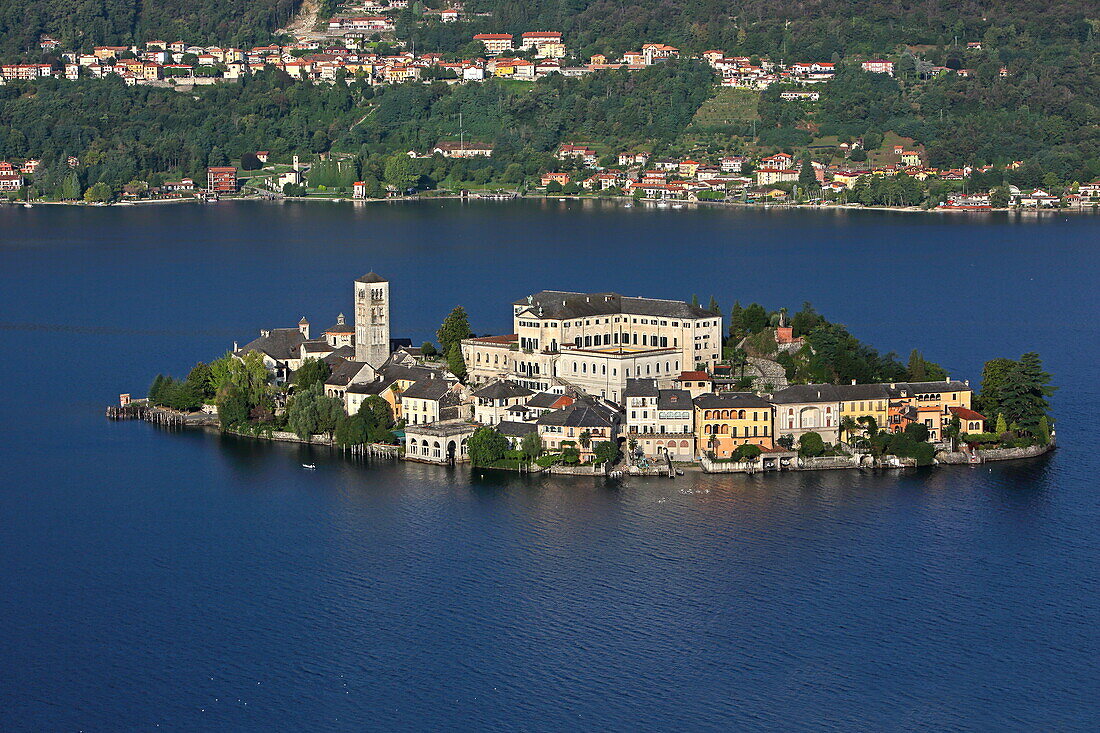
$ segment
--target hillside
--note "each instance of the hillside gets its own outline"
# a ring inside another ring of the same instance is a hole
[[[159,39],[168,41],[183,39],[196,43],[220,43],[241,45],[264,40],[293,16],[303,0],[1,0],[0,5],[0,53],[17,53],[36,48],[40,34],[47,33],[62,41],[66,47],[121,44],[139,40]]]

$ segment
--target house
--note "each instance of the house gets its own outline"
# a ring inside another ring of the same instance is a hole
[[[530,397],[523,406],[524,410],[515,410],[515,413],[525,414],[528,420],[534,420],[547,412],[563,409],[576,401],[573,396],[554,392],[538,392]]]
[[[736,155],[734,156],[725,156],[720,161],[720,170],[724,173],[740,173],[744,165],[747,161],[747,156]]]
[[[778,170],[790,169],[793,165],[794,159],[792,155],[784,153],[777,154],[763,158],[760,163],[759,169]]]
[[[486,53],[490,55],[498,55],[513,48],[512,43],[513,37],[509,34],[477,34],[473,36],[473,40],[481,42],[484,45]]]
[[[565,447],[576,447],[580,454],[583,463],[593,456],[592,447],[596,442],[613,441],[618,437],[621,415],[605,404],[585,397],[562,409],[544,413],[535,421],[540,439],[547,450],[558,451]],[[582,442],[582,437],[587,437],[590,442],[586,447]]]
[[[1100,181],[1079,185],[1078,192],[1083,201],[1095,201],[1100,200]]]
[[[960,428],[962,433],[976,434],[984,432],[986,419],[983,415],[971,409],[962,407],[949,407],[952,417],[958,417],[960,422]]]
[[[695,451],[694,420],[694,407],[691,394],[685,389],[660,389],[656,380],[648,379],[631,379],[624,392],[627,442],[636,443],[636,450],[646,457],[666,455],[672,460],[683,461],[693,460]]]
[[[308,323],[305,328],[287,328],[261,329],[259,337],[239,348],[234,348],[233,355],[243,359],[250,351],[259,353],[265,366],[272,374],[276,383],[284,383],[302,365],[302,345],[308,338]]]
[[[906,166],[918,167],[922,165],[923,161],[921,152],[917,151],[903,151],[901,154],[901,163]]]
[[[791,168],[786,169],[760,168],[753,174],[755,178],[757,186],[767,186],[784,182],[797,182],[799,178],[799,171]]]
[[[446,158],[460,158],[491,157],[493,150],[493,144],[469,141],[460,142],[452,141],[441,141],[436,144],[431,151],[432,154],[439,154]]]
[[[695,370],[691,371],[682,371],[673,381],[674,388],[688,391],[693,399],[699,395],[713,392],[713,379],[706,371]]]
[[[674,47],[658,43],[651,43],[642,45],[642,57],[645,65],[651,65],[658,61],[671,58],[677,58],[679,55],[679,50]]]
[[[193,180],[189,178],[184,178],[178,181],[167,181],[161,185],[161,190],[168,192],[189,192],[194,191],[195,188]]]
[[[773,404],[749,392],[724,392],[717,394],[704,394],[694,398],[696,455],[712,454],[719,459],[730,457],[738,445],[752,444],[765,448],[773,448]]]
[[[437,377],[433,374],[429,378],[416,381],[401,393],[401,413],[406,425],[424,425],[446,420],[467,419],[470,410],[463,403],[461,384]]]
[[[473,392],[474,406],[474,421],[484,425],[494,425],[510,418],[509,408],[521,405],[534,394],[532,390],[509,381],[501,380],[490,384]]]
[[[560,32],[526,32],[521,35],[521,50],[535,49],[537,58],[563,58],[566,54],[566,48],[563,42]]]
[[[22,188],[25,184],[25,180],[22,174],[9,171],[0,172],[0,191],[16,191]]]
[[[540,179],[540,186],[545,187],[551,183],[555,182],[563,186],[570,182],[570,174],[562,172],[549,172],[542,175]]]
[[[887,425],[879,424],[892,432],[901,432],[908,423],[915,421],[923,422],[929,430],[930,440],[935,441],[942,439],[942,428],[950,419],[952,408],[971,409],[972,390],[968,383],[946,379],[941,381],[927,382],[893,383],[886,385],[889,398]]]
[[[353,199],[366,199],[366,184],[362,181],[357,181],[353,183]]]
[[[881,73],[893,76],[894,72],[894,66],[893,62],[884,60],[863,61],[861,65],[862,70],[871,73]]]
[[[207,190],[211,192],[224,193],[235,193],[237,190],[236,168],[229,166],[215,166],[208,168],[208,183]]]
[[[827,443],[835,444],[839,441],[840,405],[840,396],[834,384],[810,384],[808,385],[794,385],[765,396],[775,407],[775,432],[779,437],[790,436],[796,448],[799,437],[808,432],[816,432]]]
[[[699,162],[688,159],[679,162],[677,171],[680,177],[687,178],[693,178],[701,164]]]

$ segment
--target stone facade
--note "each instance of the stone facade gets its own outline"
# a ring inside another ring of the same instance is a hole
[[[354,292],[355,314],[355,360],[368,363],[377,368],[387,361],[390,351],[390,325],[389,282],[372,272],[356,280]]]

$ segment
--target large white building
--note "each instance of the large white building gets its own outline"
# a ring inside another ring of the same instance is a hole
[[[621,403],[628,378],[656,379],[662,387],[669,387],[682,370],[712,369],[721,356],[722,317],[686,302],[624,296],[614,293],[584,293],[544,291],[513,302],[514,333],[507,336],[466,339],[461,345],[471,381],[478,384],[505,378],[534,390],[546,391],[556,387],[575,387],[591,395]]]

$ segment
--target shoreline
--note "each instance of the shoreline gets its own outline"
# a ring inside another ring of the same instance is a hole
[[[628,196],[589,196],[536,194],[517,195],[505,201],[455,194],[385,198],[355,199],[350,197],[284,196],[279,198],[259,196],[232,197],[210,202],[195,198],[155,199],[109,203],[90,203],[82,201],[54,201],[6,202],[1,205],[18,208],[33,208],[39,206],[65,206],[95,208],[106,208],[176,204],[195,204],[210,205],[239,202],[315,202],[345,204],[409,203],[439,200],[480,201],[503,203],[526,200],[587,201],[603,201],[655,207],[660,203],[685,207],[705,206],[709,207],[801,211],[830,211],[837,212],[870,211],[899,213],[954,214],[974,215],[1011,214],[1038,218],[1045,215],[1100,215],[1100,206],[1066,208],[1018,209],[1011,208],[980,210],[953,208],[939,208],[872,206],[852,204],[834,204],[826,205],[759,202],[749,203],[737,201],[636,199]]]
[[[924,467],[908,463],[909,459],[901,459],[879,465],[864,465],[863,459],[867,454],[853,454],[851,465],[838,465],[834,462],[824,465],[801,465],[802,459],[796,459],[800,466],[767,470],[753,465],[737,469],[730,464],[730,470],[708,470],[702,461],[673,463],[674,475],[669,475],[664,471],[632,471],[630,465],[610,472],[605,467],[601,472],[590,464],[579,464],[580,472],[571,470],[555,471],[554,466],[538,467],[532,463],[522,468],[474,466],[467,462],[451,464],[405,458],[398,445],[368,443],[354,446],[342,446],[322,435],[313,435],[306,441],[291,433],[276,431],[266,435],[222,429],[211,415],[204,413],[187,414],[155,407],[140,416],[113,417],[109,407],[107,415],[112,421],[136,419],[167,429],[196,429],[206,432],[271,443],[326,448],[343,458],[381,458],[391,461],[435,466],[444,469],[465,465],[473,469],[532,475],[599,477],[616,480],[627,478],[654,478],[677,479],[695,475],[739,475],[778,474],[845,470],[854,471],[900,470],[923,468],[938,469],[945,466],[963,466],[976,467],[992,462],[996,463],[1037,458],[1057,450],[1057,442],[1020,448],[998,448],[976,451],[977,460],[971,460],[967,451],[937,451],[935,463]],[[674,474],[676,470],[682,471],[683,475]]]

